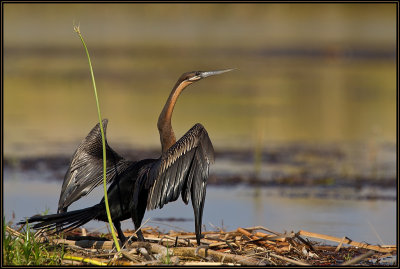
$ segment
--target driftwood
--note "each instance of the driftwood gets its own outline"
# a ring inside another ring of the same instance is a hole
[[[177,255],[177,256],[197,258],[200,256],[208,258],[215,262],[231,263],[245,265],[266,265],[266,263],[253,258],[244,256],[225,253],[221,253],[217,251],[211,250],[206,250],[203,248],[199,249],[196,254],[196,248],[189,247],[179,247],[173,249],[173,255]]]
[[[115,247],[113,241],[105,241],[87,240],[83,240],[77,241],[62,239],[53,239],[52,241],[56,244],[64,244],[72,246],[77,246],[83,248],[89,248],[98,249],[111,250]]]
[[[344,238],[346,239],[325,235],[316,233],[308,232],[300,229],[299,234],[305,236],[310,237],[337,242],[343,244],[348,244],[356,247],[368,249],[373,250],[380,252],[391,252],[395,250],[394,248],[390,247],[383,247],[374,245],[370,245],[366,243],[362,243],[354,241],[350,240],[352,239]]]

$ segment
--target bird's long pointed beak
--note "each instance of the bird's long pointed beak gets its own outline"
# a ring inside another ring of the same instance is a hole
[[[203,78],[211,76],[220,74],[228,72],[233,70],[235,69],[225,69],[225,70],[209,71],[201,72],[201,77]]]

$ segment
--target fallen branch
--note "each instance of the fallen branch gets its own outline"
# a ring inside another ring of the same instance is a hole
[[[103,249],[108,250],[112,250],[114,247],[114,242],[112,241],[105,241],[87,240],[83,240],[77,241],[62,239],[53,239],[54,244],[66,244],[72,246],[77,246],[83,248]]]
[[[310,232],[302,230],[301,230],[297,233],[300,235],[331,241],[340,243],[343,240],[343,244],[348,244],[356,247],[368,249],[373,250],[380,252],[390,252],[395,251],[395,249],[389,248],[385,248],[378,246],[374,245],[370,245],[366,243],[362,243],[350,240],[351,239],[345,238],[345,240],[341,238],[326,235],[315,233]]]
[[[266,265],[266,263],[262,261],[249,257],[242,256],[238,255],[223,253],[216,251],[207,249],[207,257],[211,258],[213,261],[217,261],[227,263],[238,263],[242,265]],[[171,248],[173,255],[194,258],[199,258],[196,254],[196,248],[192,247],[180,247],[172,249]],[[198,254],[204,257],[206,256],[206,249],[202,248],[198,250]]]
[[[340,249],[342,247],[343,243],[346,239],[346,237],[343,237],[340,242],[338,246],[337,247],[334,252],[337,253]]]

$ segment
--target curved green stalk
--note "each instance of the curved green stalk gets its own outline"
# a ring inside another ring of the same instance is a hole
[[[109,208],[107,192],[106,171],[106,149],[104,132],[102,122],[102,118],[101,116],[99,102],[97,92],[94,75],[92,66],[88,50],[82,36],[80,32],[79,26],[74,26],[74,30],[79,36],[82,42],[86,52],[88,58],[91,75],[95,96],[96,101],[100,127],[102,139],[103,155],[103,177],[104,197],[107,215],[112,235],[117,251],[120,251],[120,247],[115,233],[113,225]]]

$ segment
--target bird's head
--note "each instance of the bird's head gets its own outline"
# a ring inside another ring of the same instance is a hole
[[[235,69],[224,69],[226,70],[208,71],[195,71],[187,72],[183,74],[182,75],[178,81],[181,83],[190,84],[192,83],[200,80],[207,77],[220,74],[234,70]]]

